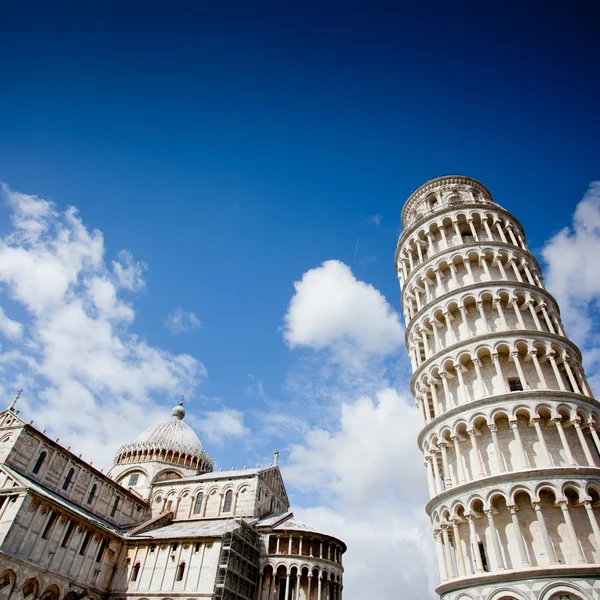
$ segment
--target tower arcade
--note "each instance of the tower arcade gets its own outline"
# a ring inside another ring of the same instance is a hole
[[[402,230],[395,257],[406,324],[406,343],[413,370],[411,388],[423,424],[417,442],[424,455],[430,498],[426,508],[432,523],[441,581],[437,591],[445,600],[587,600],[600,598],[600,438],[595,426],[600,422],[600,403],[594,399],[583,370],[581,352],[565,333],[556,301],[544,287],[538,263],[528,249],[524,232],[517,219],[493,201],[490,192],[480,183],[467,177],[446,175],[423,184],[407,199],[402,212]]]

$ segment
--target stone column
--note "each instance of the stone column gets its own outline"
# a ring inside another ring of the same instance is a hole
[[[477,573],[483,573],[484,569],[481,556],[479,549],[479,545],[474,521],[474,515],[470,514],[466,514],[465,516],[469,524],[470,540],[475,562],[476,570]]]
[[[500,317],[502,325],[504,329],[504,330],[508,330],[508,326],[505,317],[500,298],[496,298],[493,300],[493,304],[497,311]]]
[[[465,483],[466,480],[462,456],[460,449],[460,438],[457,434],[451,438],[453,439],[457,465],[458,481],[459,484]]]
[[[586,563],[587,562],[581,548],[571,517],[568,506],[568,502],[566,500],[562,500],[558,502],[561,509],[571,540],[571,544],[576,550],[578,562]]]
[[[525,377],[520,360],[518,351],[512,351],[511,355],[514,361],[517,371],[523,390],[527,390],[531,388],[530,387]]]
[[[542,389],[549,389],[543,373],[537,354],[537,350],[534,349],[529,351],[529,356],[530,356],[536,370],[537,375],[540,382],[542,386]]]
[[[439,227],[439,229],[443,243],[445,248],[448,248],[449,246],[446,234],[445,228],[443,225]]]
[[[515,530],[515,534],[517,541],[521,562],[521,566],[525,567],[531,565],[530,561],[528,558],[524,541],[517,515],[518,508],[514,505],[508,506],[509,510],[510,510],[512,523]]]
[[[442,382],[444,392],[445,406],[446,411],[450,410],[453,406],[452,405],[453,403],[451,398],[448,384],[447,379],[448,376],[446,372],[440,372],[439,375]]]
[[[432,461],[434,472],[434,480],[436,495],[440,494],[442,490],[442,487],[440,479],[440,473],[439,464],[437,458],[437,451],[432,450]]]
[[[580,384],[580,387],[584,395],[588,397],[593,397],[586,382],[582,367],[579,365],[573,365]]]
[[[528,306],[531,314],[535,324],[538,331],[543,331],[539,318],[535,309],[534,302],[532,299],[529,299],[526,304],[527,308]]]
[[[437,443],[438,447],[440,450],[442,458],[442,468],[444,476],[444,480],[446,489],[450,489],[453,485],[452,480],[450,476],[450,472],[447,454],[447,449],[446,442],[442,440]]]
[[[561,391],[566,391],[566,388],[556,362],[555,357],[553,352],[549,352],[551,353],[547,353],[548,359],[550,361],[556,380],[557,378],[557,383]]]
[[[577,434],[588,464],[588,466],[594,467],[595,465],[593,458],[583,432],[581,428],[581,419],[577,418],[571,421],[575,429]]]
[[[491,433],[494,448],[497,455],[498,468],[500,472],[505,472],[506,468],[504,460],[499,443],[497,435],[497,428],[495,424],[492,424],[488,426]]]
[[[467,575],[461,541],[460,539],[459,526],[460,521],[456,519],[452,521],[453,533],[454,544],[457,563],[459,574],[458,572],[458,576],[463,577]]]
[[[479,242],[479,238],[476,229],[475,229],[473,220],[472,218],[467,220],[470,227],[471,232],[473,235],[474,240],[477,242]]]
[[[489,270],[489,267],[486,260],[485,255],[482,254],[480,258],[480,262],[483,269],[486,280],[489,281],[491,280],[491,274]]]
[[[568,354],[563,361],[564,367],[572,387],[575,393],[582,394],[579,388],[570,365],[569,363]]]
[[[472,333],[470,329],[469,324],[468,314],[465,306],[464,305],[460,305],[459,307],[459,311],[461,315],[462,320],[466,330],[466,332],[469,338],[472,337]]]
[[[513,256],[509,261],[512,267],[514,272],[517,279],[520,283],[524,283],[522,276],[516,262],[516,258]]]
[[[591,526],[593,532],[596,540],[597,545],[600,549],[600,528],[590,500],[584,500],[584,506],[586,510]]]
[[[547,326],[550,332],[551,333],[555,334],[556,333],[554,329],[553,325],[549,317],[549,315],[546,309],[546,305],[545,303],[541,303],[540,305],[543,316]]]
[[[482,374],[481,369],[481,361],[477,358],[473,358],[472,361],[474,365],[476,373],[476,376],[480,386],[482,397],[486,397],[488,395],[488,391],[485,384]]]
[[[509,393],[510,391],[502,372],[500,361],[498,353],[494,353],[490,356],[492,356],[493,361],[497,376],[499,377],[506,393]]]
[[[445,555],[443,545],[442,537],[442,533],[440,529],[436,529],[434,532],[434,537],[435,543],[439,569],[440,573],[440,578],[442,582],[446,581],[448,579],[445,561]]]
[[[432,398],[434,408],[435,416],[439,416],[440,415],[442,411],[441,411],[437,395],[437,389],[435,383],[431,382],[430,381],[429,386],[429,387]]]
[[[490,533],[492,540],[492,544],[494,555],[498,569],[499,570],[504,570],[505,568],[504,562],[502,557],[500,545],[495,524],[493,517],[493,511],[490,509],[484,511],[487,516],[490,529]]]
[[[453,263],[449,263],[449,268],[451,275],[452,280],[455,284],[455,288],[456,288],[460,285],[458,281],[456,267]]]
[[[589,426],[589,429],[597,450],[600,455],[600,439],[597,432],[595,428],[595,424],[591,423]]]
[[[517,298],[511,298],[509,302],[513,305],[513,309],[517,318],[518,325],[519,329],[523,330],[526,329],[520,309],[518,305],[518,301]]]
[[[434,341],[434,353],[436,353],[440,351],[442,349],[439,337],[438,328],[436,324],[436,321],[432,321],[432,329]]]
[[[496,226],[501,238],[502,242],[507,243],[508,243],[508,241],[499,221],[501,220],[496,220],[494,223]]]
[[[518,419],[513,419],[515,420],[510,421],[510,425],[521,456],[522,463],[524,468],[530,468],[530,464],[525,450],[522,441],[518,427]]]
[[[458,244],[462,244],[464,243],[457,220],[453,220],[453,225],[454,229],[457,239]]]
[[[540,424],[540,418],[535,416],[532,420],[539,440],[542,447],[545,458],[548,466],[553,466],[553,462],[550,454],[548,450],[544,436]]]
[[[476,304],[478,310],[483,323],[484,331],[485,333],[489,333],[490,331],[489,325],[485,313],[483,306],[483,302],[481,301],[477,301]]]
[[[533,501],[532,505],[536,513],[536,517],[539,525],[543,540],[546,552],[550,563],[553,564],[558,562],[547,528],[541,507],[539,502]]]
[[[497,255],[495,260],[501,275],[501,279],[505,281],[509,280],[508,279],[507,276],[506,271],[499,255]]]
[[[456,343],[456,339],[451,323],[451,317],[448,311],[442,313],[444,317],[445,321],[446,327],[450,335],[451,343]]]
[[[467,430],[470,437],[474,456],[475,460],[474,478],[479,477],[480,478],[485,476],[478,448],[476,437],[476,429]]]
[[[561,418],[555,418],[552,420],[556,427],[569,465],[575,465],[577,464],[573,456],[570,448],[566,439],[562,425],[562,421]]]
[[[428,486],[429,490],[430,498],[433,498],[436,494],[436,490],[434,476],[433,472],[432,457],[427,455],[425,458],[425,464],[427,475]]]
[[[519,245],[513,231],[513,227],[511,223],[506,223],[506,228],[512,241],[515,246],[519,247]]]
[[[489,240],[492,241],[494,241],[494,237],[491,230],[488,221],[487,223],[487,219],[483,219],[483,224],[487,235]]]
[[[459,385],[457,391],[457,405],[461,404],[460,399],[460,389],[463,393],[464,403],[465,403],[470,401],[470,397],[468,391],[464,382],[463,373],[463,368],[460,363],[456,363],[453,365],[456,371]]]
[[[448,531],[449,524],[441,524],[444,546],[446,567],[448,575],[451,579],[455,577],[454,566],[450,550],[450,543]]]

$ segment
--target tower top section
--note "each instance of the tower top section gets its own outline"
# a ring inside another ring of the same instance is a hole
[[[494,203],[491,194],[483,184],[472,178],[460,175],[448,175],[435,178],[428,181],[415,190],[409,197],[404,206],[401,215],[402,226],[405,230],[413,224],[432,212],[456,205],[479,203]]]

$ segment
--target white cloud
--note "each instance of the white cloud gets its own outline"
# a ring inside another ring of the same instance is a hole
[[[337,430],[312,429],[306,436],[305,442],[292,447],[284,472],[286,480],[321,505],[293,510],[304,520],[323,531],[337,536],[349,545],[345,558],[345,595],[352,599],[366,596],[378,598],[395,597],[398,589],[403,589],[406,596],[420,598],[433,597],[433,590],[439,581],[429,522],[422,508],[427,500],[425,474],[422,457],[416,446],[415,433],[419,427],[416,411],[410,402],[391,389],[382,389],[373,398],[364,396],[341,407],[341,419]],[[386,577],[369,577],[373,573],[385,573]]]
[[[382,294],[371,285],[356,279],[348,266],[338,260],[328,260],[320,266],[304,273],[302,280],[294,283],[295,291],[285,316],[284,337],[290,347],[303,346],[317,350],[328,349],[339,362],[356,367],[372,356],[384,356],[393,352],[402,344],[404,331],[397,314],[390,306]]]
[[[244,426],[244,414],[236,409],[224,408],[216,411],[206,411],[202,413],[198,420],[194,419],[196,429],[201,433],[202,439],[213,445],[222,446],[227,439],[247,436],[251,431]]]
[[[6,338],[13,339],[17,339],[21,337],[23,328],[22,324],[9,318],[5,313],[2,307],[0,305],[0,331]]]
[[[563,229],[549,240],[543,248],[542,255],[547,265],[546,272],[546,285],[560,303],[562,318],[571,335],[583,344],[594,331],[595,314],[600,296],[600,233],[600,182],[593,182],[576,208],[571,226]]]
[[[185,332],[201,327],[202,323],[198,318],[194,312],[186,312],[179,306],[174,312],[168,315],[164,325],[173,334]]]
[[[376,226],[380,226],[382,222],[383,216],[382,214],[375,214],[371,216],[370,216],[368,220],[369,224],[375,225]]]
[[[190,393],[205,375],[204,365],[187,354],[176,355],[151,345],[129,330],[135,316],[133,306],[121,298],[121,290],[136,291],[144,288],[143,271],[145,267],[124,250],[108,265],[106,261],[103,235],[97,230],[90,231],[82,222],[74,208],[61,211],[52,203],[32,195],[21,194],[4,185],[2,191],[10,209],[11,231],[0,239],[0,281],[9,297],[24,308],[28,316],[20,325],[0,315],[0,331],[13,340],[13,346],[4,349],[0,364],[5,396],[13,395],[9,391],[23,385],[26,389],[19,405],[62,440],[74,447],[86,447],[87,458],[108,464],[118,444],[135,437],[147,426],[165,418],[168,413],[160,409],[154,399],[175,389]]]

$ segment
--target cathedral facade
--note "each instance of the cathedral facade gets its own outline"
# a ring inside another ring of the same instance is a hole
[[[284,600],[342,600],[342,556],[347,547],[341,540],[311,528],[293,516],[279,466],[261,468],[214,472],[212,462],[193,430],[184,422],[185,412],[181,404],[173,409],[170,419],[145,431],[137,440],[119,448],[112,469],[106,475],[20,418],[13,405],[0,414],[0,600],[151,600],[155,599]]]
[[[441,580],[437,592],[446,600],[600,600],[600,440],[597,428],[600,418],[600,403],[593,397],[583,369],[581,352],[565,332],[556,300],[545,288],[538,263],[528,249],[525,234],[518,220],[495,202],[487,188],[469,177],[449,176],[428,181],[410,196],[402,211],[402,230],[395,257],[406,324],[406,342],[413,370],[411,386],[422,423],[417,442],[424,455],[430,499],[425,508],[431,519]]]

